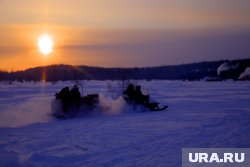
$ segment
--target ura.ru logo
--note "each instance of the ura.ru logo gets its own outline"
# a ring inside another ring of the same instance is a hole
[[[189,153],[189,162],[195,163],[199,162],[197,163],[240,163],[244,162],[245,158],[245,153],[224,153],[219,156],[218,153],[210,153],[212,154],[204,153]]]

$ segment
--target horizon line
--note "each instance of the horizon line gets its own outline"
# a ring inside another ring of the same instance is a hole
[[[212,60],[208,60],[193,62],[188,63],[170,64],[168,65],[166,64],[150,66],[143,66],[125,67],[119,67],[115,66],[111,67],[100,66],[88,65],[80,64],[82,65],[66,64],[61,63],[55,64],[43,65],[39,66],[29,67],[25,69],[21,70],[14,70],[14,68],[13,67],[10,71],[6,70],[0,68],[0,72],[5,72],[9,73],[16,72],[21,72],[26,71],[31,69],[47,67],[54,66],[64,65],[65,66],[79,67],[82,66],[96,68],[104,68],[108,69],[115,68],[125,69],[142,68],[153,68],[158,67],[171,66],[175,66],[186,65],[200,63],[212,62],[229,61],[236,61],[245,60],[249,60],[250,58],[242,58],[238,59],[228,59]]]

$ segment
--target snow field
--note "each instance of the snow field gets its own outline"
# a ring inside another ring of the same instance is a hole
[[[181,149],[197,147],[219,148],[228,147],[250,147],[250,102],[250,82],[235,82],[231,81],[221,82],[193,82],[171,81],[136,81],[146,89],[152,98],[160,103],[169,105],[168,111],[150,112],[138,110],[134,111],[120,101],[112,100],[118,98],[121,84],[117,81],[95,81],[81,81],[84,94],[95,93],[102,93],[109,107],[113,105],[115,109],[109,110],[108,114],[83,117],[65,120],[57,120],[50,116],[50,102],[55,92],[59,91],[63,86],[71,86],[73,82],[43,83],[14,83],[10,85],[0,82],[0,166],[165,166],[181,166]],[[112,111],[120,111],[124,112],[117,113]]]

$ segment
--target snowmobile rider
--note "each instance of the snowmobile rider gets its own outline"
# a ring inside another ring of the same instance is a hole
[[[141,90],[141,86],[139,85],[136,86],[135,95],[135,102],[139,104],[144,104],[142,105],[148,106],[149,102],[149,95],[146,95],[142,94]]]
[[[69,91],[69,87],[65,87],[58,93],[56,93],[56,99],[57,99],[61,100],[62,104],[62,106],[63,112],[67,112],[68,111],[70,107],[74,106],[76,107],[80,107],[81,101],[82,97],[81,99],[81,93],[80,95],[79,89],[77,85],[74,85]]]
[[[80,100],[81,98],[81,96],[78,86],[75,84],[70,91],[70,95],[72,99],[73,100]]]
[[[149,95],[143,95],[141,91],[141,86],[139,85],[138,84],[134,90],[134,86],[133,84],[129,84],[127,89],[125,90],[123,94],[127,96],[124,97],[126,98],[124,99],[130,103],[134,102],[134,103],[138,104],[142,104],[146,106],[148,106],[149,102]]]
[[[123,93],[125,96],[124,97],[127,101],[131,103],[134,99],[134,94],[135,90],[134,89],[134,85],[133,84],[129,84],[127,88]]]

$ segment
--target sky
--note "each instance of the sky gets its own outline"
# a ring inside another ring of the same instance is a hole
[[[135,67],[167,65],[226,59],[235,59],[250,58],[250,0],[244,0],[128,0],[92,0],[90,1],[84,0],[0,0],[0,70],[22,70],[32,67],[53,64],[64,64],[98,66],[109,67]],[[38,50],[37,41],[38,37],[43,33],[47,33],[53,38],[54,44],[53,51],[49,54],[45,56]]]

